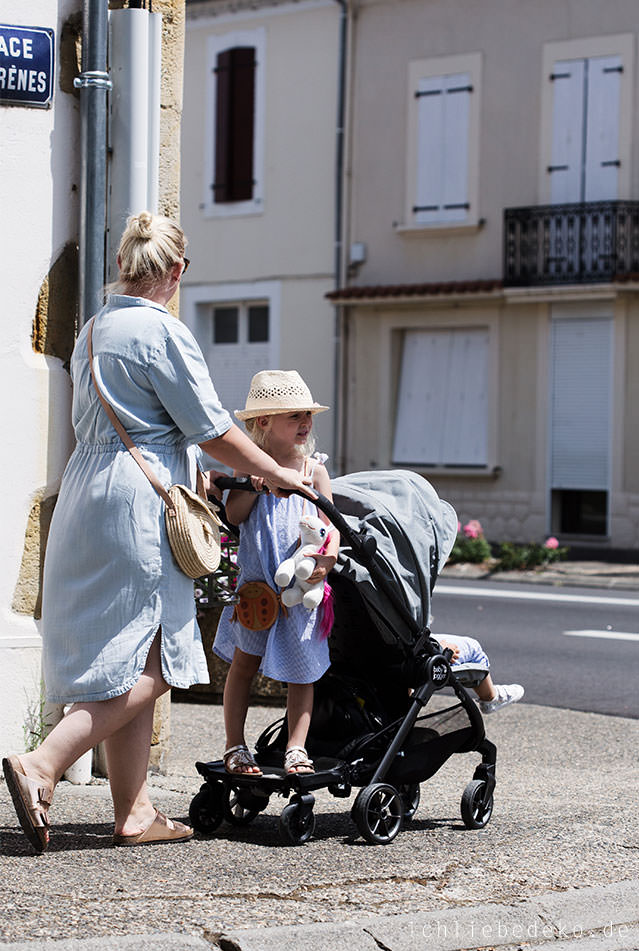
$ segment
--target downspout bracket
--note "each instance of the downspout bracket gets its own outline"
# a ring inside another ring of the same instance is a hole
[[[109,77],[109,73],[100,71],[85,71],[75,78],[73,84],[76,89],[91,87],[92,86],[109,90],[113,89],[113,85]]]

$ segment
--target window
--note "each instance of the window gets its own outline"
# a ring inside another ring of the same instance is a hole
[[[544,43],[542,61],[540,160],[538,186],[539,202],[556,204],[615,200],[632,196],[632,159],[635,106],[634,75],[636,36],[628,32]]]
[[[212,187],[214,203],[252,200],[254,185],[254,123],[256,50],[252,47],[236,47],[219,53],[216,64],[215,169],[215,179]]]
[[[234,32],[209,38],[208,49],[209,85],[208,84],[205,177],[206,193],[204,207],[209,215],[224,216],[260,212],[263,195],[264,30]]]
[[[488,463],[488,414],[489,328],[465,328],[446,330],[409,330],[404,332],[392,461],[399,464],[457,467],[485,467]]]
[[[198,328],[204,328],[208,325],[208,340],[202,348],[217,392],[224,406],[231,410],[243,407],[252,377],[259,370],[275,365],[269,302],[234,301],[227,303],[198,305]]]
[[[618,171],[621,165],[619,153],[619,110],[621,78],[623,68],[620,56],[608,56],[555,62],[550,79],[553,84],[553,124],[551,161],[547,170],[550,177],[551,203],[566,203],[616,199],[618,195]]]
[[[480,59],[479,53],[442,60],[412,62],[409,69],[409,120],[406,225],[413,228],[476,225],[478,218],[477,195],[478,133],[478,90]]]

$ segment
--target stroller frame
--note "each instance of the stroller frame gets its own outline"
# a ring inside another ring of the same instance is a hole
[[[274,746],[271,741],[283,721],[278,721],[262,733],[256,744],[256,759],[262,769],[262,774],[232,774],[227,772],[223,761],[196,762],[196,769],[205,781],[190,804],[189,817],[195,829],[206,836],[213,833],[224,820],[235,826],[248,825],[269,803],[272,794],[290,799],[280,815],[279,828],[282,840],[288,845],[301,845],[311,838],[315,825],[313,791],[324,787],[335,797],[348,798],[354,786],[362,786],[351,809],[351,816],[362,837],[371,844],[389,844],[415,812],[419,801],[419,782],[394,783],[387,781],[424,709],[435,693],[449,686],[470,720],[470,734],[454,752],[479,752],[482,758],[464,792],[461,801],[461,817],[467,829],[483,828],[491,818],[495,785],[496,746],[485,737],[483,720],[476,704],[462,682],[473,683],[472,671],[465,670],[459,680],[450,664],[451,652],[440,647],[427,626],[420,628],[376,560],[376,540],[364,531],[354,531],[331,501],[318,493],[315,503],[350,545],[355,559],[367,569],[376,586],[388,599],[416,639],[411,645],[398,637],[415,681],[407,711],[398,720],[386,725],[374,739],[387,732],[395,734],[381,758],[366,762],[366,737],[360,745],[361,756],[353,760],[323,756],[315,757],[315,773],[285,773],[282,768],[272,764]],[[225,478],[216,479],[217,487],[253,491],[250,480]]]

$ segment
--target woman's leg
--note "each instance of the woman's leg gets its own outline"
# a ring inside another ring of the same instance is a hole
[[[153,821],[155,810],[149,798],[147,783],[147,774],[154,715],[154,703],[149,703],[140,711],[136,717],[104,741],[106,753],[109,780],[114,807],[115,825],[114,830],[115,834],[132,835],[141,832]]]
[[[249,706],[251,686],[253,679],[259,668],[261,661],[261,656],[246,653],[236,647],[233,658],[226,680],[223,698],[223,707],[226,738],[226,749],[245,744],[244,728]],[[240,771],[247,772],[259,772],[259,767],[247,766]]]
[[[84,753],[120,730],[144,712],[152,718],[154,701],[170,688],[162,676],[160,654],[160,637],[158,633],[151,647],[143,674],[131,690],[121,696],[108,700],[74,704],[65,717],[59,722],[35,751],[21,755],[20,760],[27,776],[54,788],[66,769]]]

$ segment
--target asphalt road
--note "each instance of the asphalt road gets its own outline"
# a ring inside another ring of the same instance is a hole
[[[468,582],[447,580],[438,582],[433,599],[433,632],[476,636],[490,657],[493,676],[496,683],[522,682],[526,691],[524,702],[639,719],[639,595],[628,591],[611,591],[563,587],[559,590],[537,585]]]

